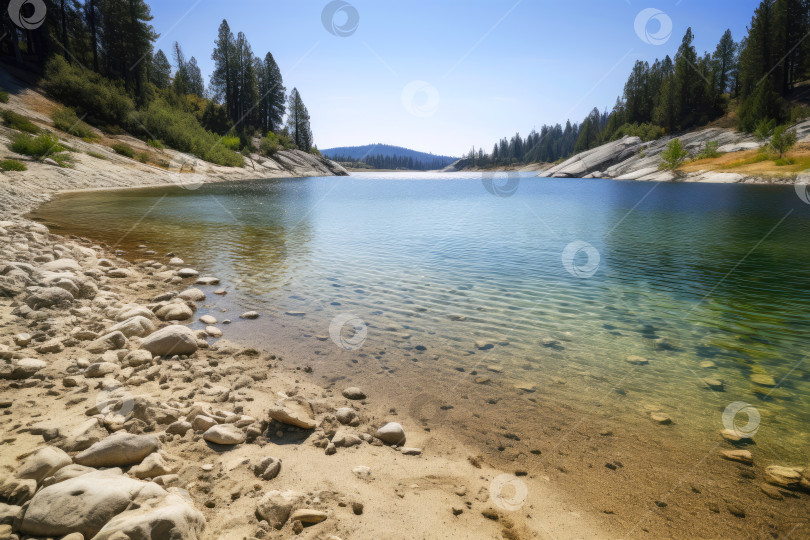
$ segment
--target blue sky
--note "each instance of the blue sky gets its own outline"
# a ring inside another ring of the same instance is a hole
[[[321,18],[330,2],[322,0],[170,0],[150,0],[154,27],[161,35],[157,46],[169,55],[172,42],[179,41],[187,57],[196,56],[207,85],[212,68],[211,54],[221,19],[227,19],[233,32],[244,31],[257,56],[272,52],[281,69],[287,89],[297,86],[310,112],[316,145],[323,148],[380,142],[456,156],[482,144],[487,151],[498,138],[519,132],[524,135],[545,123],[580,121],[595,106],[612,108],[635,61],[674,55],[687,27],[692,26],[698,52],[713,51],[723,32],[730,27],[737,42],[743,37],[759,0],[488,0],[440,0],[426,1],[348,0],[327,19],[333,23],[328,30]],[[661,31],[670,20],[673,29],[669,38]],[[636,33],[636,19],[649,22]]]

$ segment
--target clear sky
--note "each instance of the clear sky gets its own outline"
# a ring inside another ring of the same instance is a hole
[[[212,68],[211,54],[221,19],[227,19],[233,32],[244,31],[257,56],[272,52],[281,69],[287,89],[297,87],[310,112],[315,141],[319,148],[385,143],[456,156],[482,144],[488,151],[497,139],[519,132],[524,135],[545,123],[581,121],[594,106],[612,108],[635,61],[674,55],[688,26],[692,27],[698,52],[713,51],[723,32],[729,27],[738,42],[744,35],[759,0],[342,0],[337,4],[324,0],[149,0],[154,18],[152,24],[161,35],[156,45],[169,55],[172,42],[179,41],[187,57],[196,56],[207,86]]]

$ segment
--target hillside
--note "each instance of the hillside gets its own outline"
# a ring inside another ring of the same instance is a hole
[[[366,163],[376,168],[407,168],[424,170],[429,169],[441,169],[456,161],[455,157],[445,156],[422,152],[402,147],[382,144],[347,147],[339,147],[321,150],[323,155],[340,162],[349,162],[356,161]]]
[[[718,142],[720,155],[714,158],[687,161],[677,172],[660,170],[662,159],[661,154],[674,137],[669,135],[646,143],[637,137],[626,137],[578,154],[539,173],[540,177],[567,178],[605,178],[621,180],[663,181],[738,182],[794,182],[797,174],[805,170],[810,155],[810,121],[802,121],[791,126],[796,131],[798,143],[785,157],[792,163],[777,166],[775,157],[759,151],[768,142],[758,140],[752,135],[728,129],[714,127],[677,135],[690,156],[695,156],[710,141]]]
[[[51,158],[57,152],[49,152],[48,157],[38,159],[12,151],[9,146],[20,131],[3,123],[0,127],[0,160],[14,160],[22,163],[28,170],[0,172],[0,215],[19,215],[48,199],[58,191],[85,189],[131,187],[174,184],[190,189],[196,189],[201,183],[259,178],[346,175],[345,169],[330,160],[297,150],[279,151],[269,158],[252,153],[241,167],[229,167],[209,163],[195,156],[168,148],[157,149],[136,138],[124,133],[113,135],[94,128],[95,140],[87,140],[65,133],[55,128],[51,115],[63,106],[47,97],[39,90],[13,77],[7,71],[0,71],[0,85],[9,93],[8,103],[0,105],[0,112],[12,111],[30,121],[40,132],[54,135],[66,152],[59,152],[68,159],[62,166]],[[115,151],[123,145],[131,149],[133,158]],[[137,158],[148,156],[145,163]],[[164,167],[154,165],[157,161]]]

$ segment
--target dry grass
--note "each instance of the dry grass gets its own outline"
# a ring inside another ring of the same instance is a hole
[[[680,169],[686,172],[710,171],[739,173],[745,175],[767,177],[780,177],[791,176],[810,169],[810,143],[799,143],[783,157],[790,163],[777,166],[777,157],[757,150],[749,150],[724,154],[718,157],[693,161],[686,164]]]

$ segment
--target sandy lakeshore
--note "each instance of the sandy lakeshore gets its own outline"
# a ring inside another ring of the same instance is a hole
[[[85,474],[124,475],[156,487],[149,504],[164,508],[184,538],[289,538],[307,520],[324,520],[303,529],[303,538],[407,538],[588,537],[604,537],[602,530],[557,498],[539,478],[523,478],[517,492],[507,485],[492,492],[493,480],[504,473],[468,457],[476,454],[454,440],[438,442],[433,434],[429,453],[421,450],[428,434],[378,399],[348,399],[339,391],[314,385],[310,376],[278,355],[212,337],[228,327],[215,322],[192,336],[196,352],[175,356],[170,349],[144,355],[144,345],[159,327],[178,327],[194,318],[198,307],[222,320],[241,316],[215,310],[218,285],[198,276],[162,254],[134,266],[85,240],[50,235],[44,226],[19,218],[0,223],[3,246],[3,298],[0,303],[4,368],[0,396],[7,419],[0,457],[4,478],[2,486],[5,538],[17,533],[54,537],[80,530],[90,539],[105,524],[125,531],[154,517],[128,510],[111,520],[115,510],[89,521],[93,498],[87,495],[85,520],[53,494],[48,514],[37,514],[46,486]],[[126,440],[108,456],[94,462],[80,457],[122,432],[148,438],[156,447],[146,456],[127,457]],[[317,427],[310,430],[270,419],[268,410],[292,401],[288,408]],[[275,490],[292,502],[292,511],[312,511],[313,516],[280,520],[268,499]],[[402,423],[407,441],[392,448],[375,436],[376,429],[390,422]],[[212,425],[235,428],[237,444],[207,443]],[[274,478],[263,478],[257,467],[268,456],[282,463]],[[70,459],[95,466],[68,465]],[[261,512],[277,521],[260,520]]]
[[[576,366],[566,379],[550,375],[544,385],[524,387],[502,374],[495,355],[476,360],[476,371],[419,369],[411,352],[395,348],[343,355],[329,338],[270,312],[247,316],[231,299],[234,284],[219,281],[203,264],[188,267],[191,254],[154,250],[134,235],[109,242],[61,234],[25,217],[40,204],[65,191],[170,186],[194,189],[201,182],[343,174],[341,167],[308,154],[288,151],[237,170],[200,163],[192,184],[187,175],[144,165],[111,152],[102,145],[71,138],[65,141],[77,150],[72,169],[27,160],[28,171],[0,175],[0,405],[5,420],[0,449],[0,538],[164,538],[171,529],[178,538],[596,538],[796,538],[810,535],[806,513],[808,481],[798,463],[775,463],[761,458],[757,448],[722,438],[718,430],[696,444],[695,430],[676,415],[681,403],[665,403],[669,421],[656,416],[661,410],[641,408],[629,419],[611,417],[611,404],[624,398],[622,382],[638,368],[624,364],[611,381]],[[32,90],[12,94],[10,104],[47,127],[49,101]],[[538,345],[537,360],[551,368],[563,359]],[[12,131],[0,126],[0,143],[7,143]],[[166,149],[167,157],[188,159]]]

